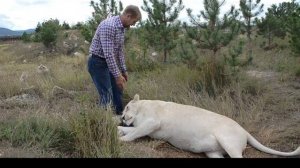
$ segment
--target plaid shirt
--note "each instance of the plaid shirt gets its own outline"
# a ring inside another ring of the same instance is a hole
[[[120,17],[121,16],[113,16],[101,22],[98,27],[92,41],[90,48],[90,54],[92,54],[105,58],[108,66],[109,70],[113,75],[116,78],[122,73],[126,72],[125,58],[123,49],[124,45],[124,39],[125,29],[121,22]]]

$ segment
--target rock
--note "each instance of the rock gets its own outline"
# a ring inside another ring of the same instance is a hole
[[[44,74],[49,72],[49,68],[45,66],[42,64],[39,66],[38,65],[37,72],[40,74]]]
[[[153,57],[155,57],[159,54],[157,52],[153,52],[151,55]]]
[[[81,53],[77,52],[76,53],[75,51],[74,56],[78,56],[78,57],[82,55]]]
[[[20,95],[12,97],[0,102],[0,107],[10,108],[13,107],[17,107],[30,106],[38,104],[39,100],[38,98],[32,95],[28,94],[24,94]]]
[[[42,96],[42,92],[37,88],[33,86],[29,86],[31,87],[21,88],[21,93],[23,94],[27,94],[32,95],[36,97],[41,97]]]
[[[28,79],[29,75],[28,76],[28,72],[22,72],[22,73],[19,79],[22,83],[26,83]]]
[[[73,99],[74,98],[74,94],[73,94],[69,91],[62,88],[58,86],[54,86],[52,90],[52,96],[55,98],[69,98]]]

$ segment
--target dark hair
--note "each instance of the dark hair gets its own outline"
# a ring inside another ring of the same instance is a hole
[[[134,5],[128,5],[125,9],[123,13],[123,15],[129,14],[133,16],[134,17],[139,17],[137,18],[141,19],[141,13],[138,7]]]

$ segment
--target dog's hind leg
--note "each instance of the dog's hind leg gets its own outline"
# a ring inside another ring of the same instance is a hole
[[[246,147],[247,143],[247,137],[243,135],[243,133],[237,131],[231,132],[233,131],[223,130],[222,129],[222,133],[215,134],[215,136],[219,144],[231,158],[240,158],[244,157],[242,155],[243,151]]]
[[[227,153],[231,158],[241,158],[243,157],[242,154],[245,145],[241,143],[240,143],[239,139],[234,138],[218,137],[218,141],[220,145]]]

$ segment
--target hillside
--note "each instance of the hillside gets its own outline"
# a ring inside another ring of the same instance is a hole
[[[1,37],[10,36],[23,36],[21,35],[25,32],[29,33],[33,33],[35,30],[36,29],[21,30],[14,31],[6,28],[0,28],[0,39]]]

